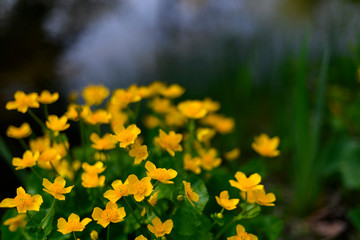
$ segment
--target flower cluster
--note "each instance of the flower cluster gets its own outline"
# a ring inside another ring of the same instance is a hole
[[[72,234],[75,240],[79,237],[83,239],[116,238],[119,234],[124,238],[137,235],[136,239],[150,239],[171,236],[171,239],[195,238],[214,234],[216,240],[222,237],[230,226],[223,226],[222,217],[224,209],[234,212],[233,217],[227,224],[257,215],[249,213],[256,209],[259,213],[259,206],[274,206],[275,197],[274,193],[265,193],[260,174],[254,173],[248,177],[241,171],[236,171],[235,180],[229,180],[231,186],[240,191],[241,198],[230,198],[229,190],[222,190],[218,197],[211,185],[212,177],[223,170],[232,171],[240,154],[240,149],[236,146],[222,154],[213,144],[213,139],[234,132],[235,120],[218,113],[221,104],[210,99],[176,101],[185,92],[184,88],[176,84],[168,85],[158,81],[146,86],[133,85],[126,89],[117,89],[111,92],[104,85],[91,85],[82,90],[83,104],[71,102],[63,116],[49,115],[47,107],[58,100],[59,94],[44,90],[41,94],[17,91],[14,96],[15,100],[7,103],[6,108],[10,110],[15,109],[22,113],[28,113],[43,131],[41,135],[36,137],[32,131],[29,123],[23,123],[20,127],[10,126],[6,132],[9,137],[18,139],[24,150],[22,157],[13,157],[12,166],[26,176],[28,180],[24,184],[29,193],[22,187],[18,187],[16,198],[7,198],[1,201],[0,207],[17,208],[17,212],[9,211],[4,223],[13,234],[22,234],[28,239],[59,238],[63,235]],[[252,148],[262,156],[274,157],[279,155],[278,147],[279,138],[271,139],[263,134],[256,138]],[[258,239],[255,235],[247,233],[240,223],[236,228],[237,235],[227,239]],[[66,134],[72,128],[78,128],[80,142],[79,146],[70,146],[68,139],[73,140],[72,136]],[[209,216],[204,212],[205,206],[216,201],[222,210]],[[39,118],[31,109],[44,106],[44,119]],[[140,116],[141,110],[146,105],[149,110],[144,117]],[[109,226],[117,224],[114,230]]]

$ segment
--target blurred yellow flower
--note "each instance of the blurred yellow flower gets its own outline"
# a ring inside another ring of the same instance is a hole
[[[176,98],[181,96],[185,91],[185,89],[179,85],[177,84],[173,84],[169,86],[162,89],[161,88],[160,94],[165,97],[170,98]]]
[[[159,189],[158,191],[154,192],[150,197],[148,201],[150,205],[154,207],[156,204],[158,200],[158,195],[160,191]]]
[[[94,173],[86,173],[86,172],[81,175],[82,185],[86,188],[91,188],[100,187],[104,186],[105,182],[105,176],[101,175],[100,177],[98,174]]]
[[[146,171],[147,176],[159,181],[162,183],[167,184],[171,184],[175,183],[173,181],[169,181],[177,176],[177,172],[174,170],[173,169],[157,168],[156,167],[152,162],[148,161],[147,161],[145,165],[147,172]]]
[[[19,214],[20,213],[25,213],[28,211],[39,211],[40,207],[40,206],[43,202],[41,195],[37,194],[33,196],[25,192],[25,191],[22,187],[18,187],[20,188],[17,188],[17,194],[15,198],[7,198],[1,201],[0,203],[0,207],[5,208],[11,208],[16,207]]]
[[[234,149],[230,151],[225,153],[224,155],[225,159],[229,160],[230,161],[237,159],[240,155],[240,149],[238,148],[234,148]]]
[[[131,145],[131,150],[129,152],[129,156],[131,157],[135,157],[134,164],[140,164],[142,161],[147,159],[148,155],[147,147],[146,145],[142,145],[138,144],[135,141],[135,143]]]
[[[128,115],[124,112],[118,111],[114,112],[116,111],[111,112],[109,109],[109,113],[111,114],[110,124],[112,129],[113,129],[118,125],[124,125],[126,124],[128,120]]]
[[[139,180],[137,176],[133,174],[131,174],[128,178],[129,185],[128,186],[128,193],[134,196],[134,199],[138,202],[142,201],[143,199],[151,194],[153,190],[153,187],[151,183],[151,178],[149,177],[145,177],[140,180]]]
[[[90,222],[93,221],[89,218],[84,218],[80,223],[80,217],[77,215],[73,213],[72,212],[68,218],[68,221],[67,221],[63,218],[59,218],[57,222],[57,225],[58,231],[65,235],[66,234],[77,231],[80,232],[84,230],[86,225]]]
[[[198,157],[196,157],[192,158],[191,154],[187,153],[184,156],[184,168],[185,170],[189,170],[195,173],[196,174],[200,174],[201,172],[201,167],[200,169],[201,163],[201,159]]]
[[[215,112],[219,110],[221,106],[220,103],[209,98],[205,98],[203,102],[204,106],[207,110],[209,112]]]
[[[184,185],[185,195],[188,200],[193,207],[195,207],[194,203],[192,202],[198,202],[199,200],[199,195],[193,191],[192,187],[191,189],[191,184],[189,182],[183,181],[182,181]]]
[[[147,238],[142,235],[141,235],[137,237],[136,236],[135,240],[147,240]]]
[[[54,148],[48,148],[41,152],[41,153],[37,161],[39,167],[46,169],[52,169],[52,165],[50,164],[56,165],[58,161],[62,158],[58,151],[58,149]]]
[[[215,196],[217,203],[222,207],[227,210],[231,210],[235,209],[240,200],[241,199],[229,199],[229,192],[225,190],[221,192],[219,197],[217,196]]]
[[[255,235],[245,232],[245,228],[241,225],[239,223],[236,227],[236,231],[237,235],[236,236],[228,237],[227,240],[258,240],[258,239]]]
[[[127,104],[137,102],[141,100],[141,97],[137,91],[132,91],[135,89],[130,89],[130,91],[128,91],[124,89],[116,89],[113,93],[110,100],[110,104],[116,106],[120,109],[124,109],[129,105]]]
[[[99,161],[97,162],[93,165],[91,165],[86,162],[85,161],[82,165],[82,167],[86,173],[91,174],[95,173],[98,174],[103,172],[106,168],[106,166],[105,168],[103,162]]]
[[[17,167],[14,169],[16,170],[20,170],[26,168],[35,166],[37,161],[39,157],[39,152],[37,152],[33,153],[32,151],[28,150],[26,150],[23,154],[23,155],[22,159],[17,157],[13,158],[12,162],[13,166]]]
[[[108,190],[104,193],[103,197],[114,203],[116,203],[120,198],[124,196],[128,196],[128,183],[127,179],[123,184],[121,180],[115,180],[111,185],[113,189],[114,190]]]
[[[164,114],[168,112],[171,106],[171,103],[169,99],[165,98],[155,97],[157,98],[155,98],[149,102],[149,107],[155,112],[160,114]]]
[[[57,92],[56,92],[52,94],[47,90],[43,90],[38,98],[38,101],[43,104],[49,104],[53,103],[57,101],[59,97],[59,93]]]
[[[105,87],[102,85],[89,85],[82,91],[82,95],[87,105],[100,105],[103,101],[105,99],[109,96],[109,90]]]
[[[235,122],[233,118],[223,116],[219,114],[211,114],[207,116],[201,121],[203,124],[212,126],[218,133],[223,134],[227,134],[233,131],[233,130],[235,126]]]
[[[86,115],[84,119],[87,123],[94,125],[97,124],[106,124],[110,123],[110,122],[112,115],[107,112],[107,111],[103,109],[99,109],[93,112],[90,111],[89,114]]]
[[[7,102],[6,107],[7,110],[11,110],[15,109],[20,112],[24,113],[27,112],[28,108],[39,108],[38,95],[37,93],[32,93],[28,94],[28,95],[21,91],[16,91],[14,95],[15,101],[11,101]]]
[[[260,175],[256,173],[249,176],[249,178],[247,178],[245,174],[243,172],[239,171],[237,173],[236,171],[235,177],[237,181],[231,180],[229,180],[231,186],[232,186],[239,189],[244,192],[256,190],[264,188],[263,187],[263,185],[259,185],[259,184],[261,181],[261,177]]]
[[[160,218],[156,217],[154,217],[152,221],[152,225],[150,224],[147,225],[148,230],[152,233],[158,238],[163,236],[166,234],[170,234],[170,233],[172,230],[173,226],[173,222],[171,219],[167,220],[163,223],[161,222]]]
[[[144,124],[147,128],[152,129],[161,125],[161,120],[155,116],[153,115],[147,115],[144,119]]]
[[[37,151],[41,152],[50,147],[50,140],[49,136],[45,135],[41,137],[37,137],[36,139],[31,139],[29,142],[30,148],[32,152],[36,152]]]
[[[201,165],[204,170],[208,170],[209,171],[213,169],[214,168],[218,167],[221,163],[222,162],[221,158],[218,158],[217,156],[217,152],[215,148],[212,148],[208,150],[200,149],[199,152],[200,157],[201,161]]]
[[[25,122],[19,127],[12,126],[12,125],[8,127],[7,132],[6,130],[6,135],[9,137],[19,139],[28,137],[32,132],[32,131],[29,124]]]
[[[261,190],[257,190],[246,192],[241,192],[240,194],[242,198],[247,200],[247,202],[252,204],[255,203],[265,206],[275,206],[275,204],[273,203],[276,199],[275,195],[272,193],[266,193],[264,189],[259,189]]]
[[[168,111],[166,115],[165,116],[165,121],[167,125],[171,126],[180,127],[185,125],[185,123],[189,120],[175,107],[171,107]]]
[[[115,223],[117,223],[123,221],[126,214],[123,206],[119,208],[117,204],[116,203],[108,202],[106,205],[105,210],[100,209],[99,207],[95,207],[92,214],[92,218],[100,225],[105,228],[107,227],[110,222]]]
[[[66,182],[64,178],[60,176],[59,176],[55,178],[54,183],[52,183],[47,179],[45,178],[44,177],[42,185],[46,188],[43,188],[44,191],[54,196],[56,199],[61,200],[65,200],[65,196],[62,194],[65,194],[70,193],[74,185],[70,186],[65,188],[65,186]]]
[[[94,149],[101,150],[107,150],[114,149],[116,146],[117,141],[112,134],[106,133],[101,139],[97,133],[92,133],[90,136],[90,140],[94,143],[91,145]]]
[[[94,230],[92,230],[90,234],[90,236],[91,240],[97,240],[98,238],[98,232],[97,232]]]
[[[214,129],[208,128],[198,128],[196,131],[196,136],[199,141],[204,143],[208,144],[213,137],[215,136],[216,132]]]
[[[182,151],[183,149],[179,142],[181,142],[183,137],[182,134],[177,134],[173,131],[170,131],[169,134],[167,134],[162,130],[160,128],[159,132],[159,136],[157,137],[155,137],[154,141],[161,147],[167,150],[168,152],[171,156],[175,156],[175,151]]]
[[[115,139],[120,142],[119,146],[123,148],[127,147],[128,145],[133,144],[138,135],[142,132],[141,131],[135,124],[131,124],[126,128],[122,125],[117,125],[114,130],[115,135]]]
[[[3,224],[6,226],[9,226],[9,231],[14,232],[20,227],[25,227],[27,223],[26,216],[26,214],[18,214],[17,216],[10,218],[6,219]]]
[[[280,142],[280,141],[279,137],[269,138],[269,136],[265,134],[261,134],[261,135],[254,138],[254,142],[252,143],[252,147],[256,152],[262,156],[267,157],[274,157],[279,156],[280,152],[277,148]]]
[[[68,119],[66,116],[61,116],[63,117],[58,118],[58,116],[54,115],[50,115],[49,117],[48,115],[48,120],[46,121],[46,125],[47,127],[55,132],[54,134],[56,135],[59,133],[57,132],[63,131],[69,128],[71,124],[67,123]]]
[[[178,104],[178,108],[181,113],[185,116],[189,118],[197,119],[202,118],[206,115],[208,111],[207,110],[205,107],[203,102],[198,100],[187,100]]]

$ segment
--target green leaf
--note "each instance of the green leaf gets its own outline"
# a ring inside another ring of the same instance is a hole
[[[282,229],[284,224],[282,220],[274,216],[270,215],[261,215],[255,218],[251,219],[250,219],[243,223],[242,223],[246,229],[246,231],[255,235],[260,239],[267,240],[274,240],[279,239]]]
[[[351,222],[358,230],[359,232],[360,230],[360,206],[356,206],[358,207],[351,209],[348,213],[349,218]]]
[[[206,187],[204,183],[201,179],[199,179],[196,181],[191,183],[191,187],[195,193],[197,193],[199,196],[199,201],[195,203],[194,202],[195,208],[195,209],[198,213],[202,213],[202,212],[205,207],[207,202],[208,202],[209,198],[208,192]],[[194,207],[186,200],[185,200],[188,207],[193,209]]]

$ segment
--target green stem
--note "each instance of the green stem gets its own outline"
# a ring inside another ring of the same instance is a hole
[[[73,234],[74,240],[78,240],[77,239],[74,231],[72,232]]]
[[[49,116],[48,111],[48,105],[46,104],[43,105],[44,109],[44,113],[45,119],[48,119],[48,114]]]
[[[36,224],[33,220],[28,211],[26,211],[26,214],[31,223],[35,226]]]
[[[228,228],[232,226],[235,222],[239,220],[238,217],[236,217],[231,220],[233,221],[228,222],[218,233],[215,237],[214,240],[216,240],[220,238],[225,232]]]
[[[37,176],[37,179],[38,177],[41,182],[43,179],[39,173],[33,168],[30,168],[33,173]]]
[[[189,133],[189,137],[186,143],[186,152],[187,152],[191,153],[192,151],[193,143],[195,136],[195,119],[189,119],[188,128]]]
[[[31,117],[44,129],[48,129],[47,128],[43,122],[41,121],[39,117],[36,117],[38,116],[31,111],[33,110],[28,109],[28,112]]]
[[[22,139],[18,139],[20,143],[20,144],[24,149],[25,151],[29,149],[24,140]]]
[[[49,210],[45,216],[41,221],[40,224],[40,228],[42,224],[45,220],[46,220],[52,210],[53,210],[55,203],[56,200],[54,196],[53,202]]]
[[[111,239],[110,238],[110,223],[107,227],[107,240]]]
[[[52,169],[56,175],[60,176],[59,172],[58,172],[52,162],[51,160],[50,162]]]
[[[137,217],[134,211],[124,196],[123,198],[126,204],[129,208],[134,216],[136,220],[140,225],[141,227],[141,223]]]

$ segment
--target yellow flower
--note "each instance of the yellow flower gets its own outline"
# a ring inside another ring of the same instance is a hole
[[[202,119],[202,123],[206,125],[209,125],[215,128],[215,130],[221,134],[227,134],[233,131],[233,130],[235,126],[235,122],[233,118],[224,117],[224,116],[217,114],[211,114]]]
[[[50,138],[46,135],[42,136],[44,137],[38,137],[35,139],[31,139],[29,142],[30,148],[32,152],[36,152],[37,151],[41,152],[50,147]]]
[[[134,157],[135,157],[134,164],[140,164],[142,161],[147,159],[148,155],[147,147],[146,145],[142,145],[138,144],[134,143],[136,144],[131,145],[131,150],[129,152],[129,156]]]
[[[94,173],[84,173],[81,175],[82,185],[86,188],[91,188],[100,187],[104,186],[105,180],[105,176],[101,175],[100,177],[98,174]]]
[[[47,90],[43,90],[38,98],[38,101],[41,103],[45,104],[49,104],[53,103],[57,101],[59,97],[59,93],[57,92],[56,92],[52,94]]]
[[[279,156],[280,152],[277,148],[280,142],[280,141],[279,137],[269,138],[269,136],[265,134],[261,134],[260,136],[254,138],[255,140],[252,144],[252,148],[259,154],[262,156],[267,157],[274,157]]]
[[[34,153],[29,150],[26,150],[24,154],[22,159],[20,158],[13,158],[12,163],[16,168],[14,169],[16,170],[20,170],[26,168],[35,166],[37,161],[39,157],[39,152],[36,152]]]
[[[163,91],[164,87],[165,89],[166,87],[165,83],[158,81],[154,81],[156,82],[152,82],[148,87],[149,91],[150,91],[152,96],[159,94]]]
[[[81,164],[79,160],[75,160],[72,164],[72,167],[66,159],[62,159],[64,160],[55,163],[55,168],[59,174],[63,177],[70,178],[68,179],[73,180],[74,178],[74,171],[76,171],[80,168]]]
[[[82,118],[86,117],[89,114],[90,110],[90,108],[86,106],[81,106],[77,104],[72,103],[70,104],[69,104],[66,112],[64,115],[68,117],[68,119],[75,121],[78,121],[79,119],[79,111]]]
[[[32,132],[32,131],[29,124],[25,122],[19,127],[12,126],[12,125],[8,127],[7,132],[6,130],[6,135],[9,137],[19,139],[28,137]]]
[[[209,112],[215,112],[219,110],[220,108],[220,103],[212,100],[213,99],[207,98],[205,98],[203,102],[204,106],[207,110]]]
[[[120,142],[119,146],[123,148],[127,147],[128,145],[133,144],[138,135],[142,132],[141,131],[135,124],[131,124],[126,128],[122,125],[117,125],[114,130],[115,134],[115,139]]]
[[[106,228],[110,222],[115,223],[117,223],[123,221],[126,214],[123,206],[119,208],[118,207],[117,203],[107,202],[105,210],[100,209],[99,207],[95,207],[92,214],[92,218],[100,225]]]
[[[188,200],[193,207],[195,207],[195,206],[193,202],[198,202],[199,200],[199,195],[192,190],[191,185],[189,182],[183,181],[182,181],[184,185],[185,193],[185,195]]]
[[[117,111],[115,112],[110,112],[109,110],[109,112],[111,115],[110,124],[112,129],[113,129],[118,125],[124,125],[128,120],[128,115],[124,112]]]
[[[206,115],[208,111],[207,110],[204,105],[202,101],[196,100],[188,100],[178,104],[178,108],[181,113],[185,116],[189,118],[197,119],[202,118]]]
[[[52,169],[52,167],[51,163],[54,165],[56,165],[58,161],[62,158],[58,151],[58,149],[54,148],[48,148],[41,152],[41,153],[38,159],[38,166],[45,169]]]
[[[9,218],[4,221],[4,225],[6,226],[9,225],[9,231],[14,232],[20,227],[25,227],[27,222],[26,219],[26,214],[18,214],[17,216],[10,218]]]
[[[167,150],[168,152],[171,156],[175,156],[175,151],[182,151],[183,149],[179,142],[181,142],[183,137],[182,134],[177,134],[173,131],[170,131],[169,134],[167,134],[162,130],[160,128],[159,132],[159,136],[154,139],[157,144],[161,147]]]
[[[189,170],[195,173],[196,174],[200,174],[201,172],[201,167],[200,169],[201,163],[201,159],[198,157],[196,157],[192,158],[191,154],[187,153],[184,156],[184,168],[185,170]]]
[[[90,234],[90,236],[91,240],[97,240],[98,238],[98,232],[97,232],[94,230],[92,230]]]
[[[103,172],[106,168],[106,166],[105,168],[103,162],[99,161],[97,162],[93,165],[91,165],[86,162],[85,161],[82,165],[82,167],[86,173],[91,174],[95,173],[98,174]]]
[[[97,133],[93,133],[90,135],[90,139],[93,143],[92,146],[94,149],[101,150],[107,150],[114,149],[116,146],[117,141],[112,134],[106,133],[101,139]]]
[[[128,90],[128,91],[124,89],[118,89],[116,90],[115,90],[110,100],[110,104],[113,105],[117,106],[118,108],[123,109],[127,107],[129,103],[137,102],[141,100],[141,97],[137,91],[132,91],[132,89]]]
[[[166,124],[170,126],[174,126],[179,127],[184,126],[188,119],[175,107],[171,107],[168,111],[166,115],[165,116],[165,120]]]
[[[144,119],[144,124],[147,128],[152,129],[157,127],[161,125],[161,123],[160,119],[153,115],[147,115]]]
[[[115,180],[111,185],[113,189],[114,190],[107,190],[104,194],[103,196],[112,202],[115,203],[122,197],[124,196],[128,196],[128,181],[126,181],[125,180],[124,185],[121,180]]]
[[[62,158],[66,156],[67,155],[67,151],[69,148],[69,142],[67,141],[63,142],[58,142],[60,143],[53,142],[52,147],[54,149],[59,153]]]
[[[42,185],[46,188],[43,188],[44,191],[54,196],[56,199],[61,200],[65,200],[65,196],[62,194],[65,194],[70,193],[70,192],[74,186],[75,185],[70,186],[65,188],[65,186],[66,182],[64,178],[60,176],[59,176],[55,178],[54,183],[52,183],[47,179],[45,178],[44,177]]]
[[[77,231],[80,232],[84,230],[86,225],[90,222],[93,221],[89,218],[84,218],[80,223],[80,217],[77,215],[73,213],[72,212],[68,218],[68,222],[63,218],[59,218],[57,224],[58,231],[65,235],[66,234]]]
[[[247,200],[247,202],[252,204],[255,203],[265,206],[275,206],[275,204],[273,203],[276,199],[275,195],[272,193],[266,193],[264,189],[259,189],[261,190],[257,190],[251,191],[246,193],[247,195],[246,197],[245,193],[246,192],[241,192],[240,194],[242,198]]]
[[[221,158],[217,158],[217,153],[216,149],[212,148],[208,150],[207,151],[202,149],[199,150],[199,153],[201,161],[201,166],[206,170],[211,170],[214,168],[218,167],[221,163],[222,162]]]
[[[135,240],[147,240],[147,238],[142,235],[141,235],[137,237],[136,236]]]
[[[110,123],[110,120],[112,116],[107,111],[102,109],[99,109],[94,112],[91,112],[90,110],[89,114],[86,115],[84,119],[86,122],[93,125],[98,124],[105,124]]]
[[[227,191],[223,191],[220,193],[220,197],[216,196],[215,197],[218,204],[222,207],[227,210],[231,210],[235,209],[237,204],[239,203],[240,199],[229,199],[229,192]]]
[[[154,192],[150,197],[148,201],[150,205],[154,207],[156,204],[158,200],[158,195],[160,191],[159,189],[158,191]]]
[[[43,202],[41,195],[37,194],[33,196],[25,192],[25,191],[22,187],[18,187],[20,188],[17,188],[17,194],[15,198],[7,198],[1,201],[0,206],[1,207],[5,208],[9,208],[16,207],[19,214],[20,213],[25,213],[28,211],[39,211],[40,207],[40,206]]]
[[[28,95],[21,91],[16,91],[14,95],[15,101],[11,101],[7,102],[6,107],[7,110],[10,110],[17,109],[17,111],[24,113],[29,109],[27,108],[39,108],[38,98],[38,94],[36,93],[32,93],[28,94]]]
[[[82,95],[85,100],[86,104],[91,106],[92,105],[100,105],[103,101],[105,99],[109,96],[109,90],[105,87],[102,85],[90,85],[83,89]]]
[[[228,237],[227,240],[258,240],[258,239],[255,235],[245,232],[245,228],[241,225],[239,223],[236,227],[237,236]]]
[[[151,183],[151,178],[149,177],[145,177],[140,180],[138,179],[136,175],[132,174],[128,177],[129,186],[128,184],[128,193],[132,195],[134,195],[134,199],[138,202],[142,201],[143,199],[151,194],[153,190],[153,187]]]
[[[154,164],[149,161],[147,161],[145,165],[145,167],[147,170],[147,176],[159,181],[165,184],[172,184],[175,182],[169,180],[174,178],[177,176],[177,172],[174,170],[173,169],[157,168],[156,167]]]
[[[173,222],[171,219],[167,220],[163,223],[162,223],[160,219],[156,216],[157,217],[154,217],[152,221],[152,225],[150,224],[147,225],[148,230],[154,234],[157,238],[160,237],[164,236],[166,234],[170,234],[171,231],[173,227]]]
[[[55,135],[57,135],[59,131],[63,131],[70,127],[70,125],[71,124],[67,123],[68,119],[66,116],[63,116],[59,118],[55,115],[52,115],[48,116],[48,121],[46,121],[46,125],[47,127],[55,132]]]
[[[214,129],[208,128],[200,128],[196,130],[196,136],[199,141],[204,143],[208,144],[213,137],[215,136],[216,132]]]
[[[234,148],[234,149],[230,151],[225,153],[224,155],[225,159],[229,160],[230,161],[237,159],[240,155],[240,149],[238,148]]]
[[[164,114],[168,112],[171,106],[171,103],[169,99],[157,97],[150,102],[149,101],[149,106],[153,111],[157,113]]]
[[[185,91],[185,89],[179,85],[177,84],[173,84],[169,86],[162,89],[161,90],[160,94],[164,96],[164,97],[171,98],[176,98],[181,96]]]
[[[251,191],[264,188],[263,187],[263,185],[259,185],[259,184],[261,181],[261,176],[258,174],[257,173],[253,174],[247,178],[245,174],[243,172],[239,171],[237,173],[236,171],[235,177],[237,181],[231,180],[229,180],[231,186],[232,186],[239,189],[244,192]]]

